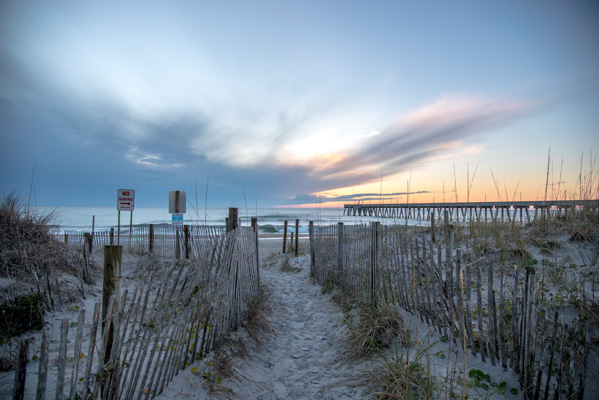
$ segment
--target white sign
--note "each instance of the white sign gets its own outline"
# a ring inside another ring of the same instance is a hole
[[[178,213],[186,213],[186,191],[169,191],[169,213],[173,214]]]
[[[117,196],[117,210],[122,211],[134,211],[135,190],[127,189],[118,189]]]
[[[175,226],[183,226],[183,214],[179,213],[175,213],[173,214],[172,215],[172,224]]]

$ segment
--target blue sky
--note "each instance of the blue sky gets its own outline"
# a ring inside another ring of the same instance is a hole
[[[597,179],[595,158],[599,148],[599,4],[593,1],[432,1],[428,2],[276,1],[240,2],[167,1],[95,2],[67,1],[2,1],[0,7],[0,192],[16,191],[27,198],[33,183],[33,200],[40,205],[114,205],[118,188],[135,189],[137,206],[163,206],[170,190],[185,190],[203,201],[208,187],[208,207],[318,204],[341,205],[359,198],[392,201],[418,201],[507,200],[519,196],[533,200],[544,194],[549,153],[553,195],[573,196],[581,169],[592,183]]]

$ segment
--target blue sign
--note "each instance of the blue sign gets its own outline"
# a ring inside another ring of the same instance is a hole
[[[176,214],[172,214],[172,224],[176,226],[182,226],[183,224],[183,214],[181,213],[174,213]]]

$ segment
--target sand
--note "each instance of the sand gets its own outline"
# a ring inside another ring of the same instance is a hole
[[[262,262],[261,281],[268,295],[267,319],[271,329],[260,336],[261,344],[253,343],[245,332],[236,333],[246,338],[245,342],[249,342],[249,350],[245,357],[237,359],[234,365],[234,377],[222,380],[218,391],[210,394],[202,384],[204,379],[190,367],[180,373],[157,399],[185,399],[226,398],[273,400],[278,399],[364,399],[368,393],[363,374],[366,362],[349,362],[344,354],[344,339],[346,331],[343,312],[330,300],[330,295],[322,294],[322,288],[309,279],[310,257],[306,255],[290,259],[289,268],[280,270],[286,256],[275,254],[281,251],[282,245],[280,241],[261,241],[260,248]],[[198,371],[203,371],[201,363]]]

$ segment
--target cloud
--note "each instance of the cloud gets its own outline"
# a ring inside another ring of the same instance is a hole
[[[380,135],[381,132],[380,131],[373,130],[366,134],[358,137],[367,138]]]
[[[429,191],[416,191],[412,192],[375,193],[358,193],[346,195],[339,195],[325,194],[321,195],[303,194],[296,195],[293,199],[289,200],[288,204],[292,205],[309,204],[317,204],[343,202],[365,202],[375,201],[381,203],[388,201],[396,202],[397,198],[403,196],[410,195],[432,193]]]
[[[479,96],[463,96],[444,96],[433,102],[401,116],[393,123],[376,135],[368,135],[372,139],[353,153],[314,157],[303,164],[308,168],[310,176],[323,184],[329,188],[339,188],[367,183],[381,178],[381,170],[392,175],[413,167],[428,159],[434,154],[439,158],[455,157],[461,154],[482,152],[482,146],[473,142],[495,128],[509,124],[531,113],[536,105],[532,102],[503,99],[490,99]]]
[[[161,170],[170,170],[180,168],[184,166],[184,164],[178,163],[172,163],[170,164],[164,163],[163,156],[155,154],[141,153],[138,147],[133,147],[130,151],[126,156],[127,159],[134,161],[138,165],[152,169]]]
[[[3,128],[3,136],[19,124],[24,125],[32,137],[51,136],[57,147],[39,150],[61,156],[60,146],[78,151],[80,158],[100,159],[115,170],[142,172],[150,184],[159,179],[192,182],[197,177],[201,180],[210,175],[211,185],[224,191],[239,192],[241,187],[250,188],[276,203],[300,193],[316,193],[380,180],[382,172],[394,174],[413,167],[436,154],[438,159],[452,157],[469,152],[481,152],[482,146],[475,140],[494,128],[508,124],[532,111],[534,104],[527,102],[470,96],[444,96],[431,103],[400,116],[384,129],[372,130],[343,151],[331,151],[310,157],[285,160],[285,151],[302,134],[315,134],[314,123],[324,117],[351,119],[346,110],[317,103],[310,105],[287,104],[283,101],[276,105],[253,104],[230,100],[199,106],[181,107],[179,102],[155,114],[108,90],[80,91],[61,86],[51,77],[7,54],[0,52],[1,59],[11,61],[3,65],[1,109],[6,124]],[[317,201],[384,201],[403,194],[380,194],[373,193],[347,197],[323,196]],[[314,202],[314,198],[309,195],[291,200],[293,204]],[[88,164],[89,176],[98,168]],[[312,146],[318,147],[318,137]]]

